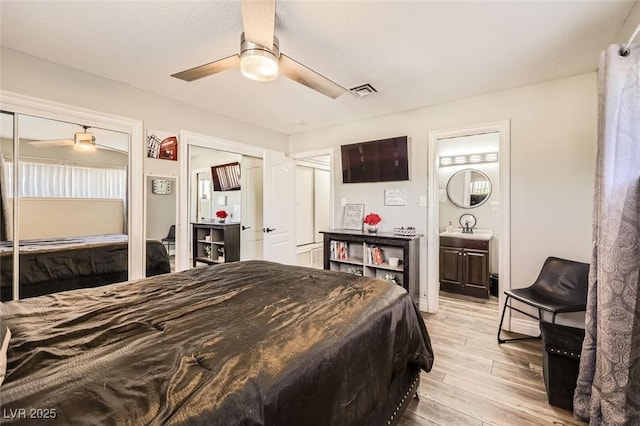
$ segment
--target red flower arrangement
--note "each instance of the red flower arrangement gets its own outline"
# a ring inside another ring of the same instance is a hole
[[[375,225],[379,224],[382,220],[382,219],[378,214],[374,213],[369,213],[364,219],[364,223],[370,225]]]
[[[216,217],[220,219],[225,219],[228,215],[228,213],[224,210],[220,210],[216,212]]]

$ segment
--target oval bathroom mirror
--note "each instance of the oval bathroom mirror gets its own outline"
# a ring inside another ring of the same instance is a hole
[[[446,191],[449,200],[455,205],[462,208],[473,208],[478,207],[487,201],[491,193],[491,182],[487,175],[481,171],[476,169],[464,169],[455,173],[449,180],[447,184]]]

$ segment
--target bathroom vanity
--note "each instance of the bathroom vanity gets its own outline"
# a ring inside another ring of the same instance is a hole
[[[457,229],[456,231],[440,233],[439,272],[440,290],[464,294],[477,297],[489,298],[490,261],[490,241],[492,237],[492,231],[474,230],[474,233],[465,233]]]

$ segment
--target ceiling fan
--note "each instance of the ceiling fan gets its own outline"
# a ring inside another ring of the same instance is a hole
[[[235,55],[173,74],[173,77],[189,82],[240,66],[242,74],[248,78],[259,81],[270,81],[276,79],[279,73],[333,99],[346,92],[346,89],[291,58],[279,52],[279,42],[275,34],[275,0],[241,0],[241,9],[244,31],[241,36],[240,54]]]
[[[67,146],[73,146],[75,150],[84,151],[96,151],[95,137],[92,133],[88,132],[89,127],[82,124],[83,132],[76,132],[73,139],[43,140],[39,140],[29,141],[28,143],[35,146],[42,147]]]

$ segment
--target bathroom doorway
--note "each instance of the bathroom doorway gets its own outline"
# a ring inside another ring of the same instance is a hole
[[[502,292],[510,287],[510,227],[509,214],[510,208],[509,185],[509,122],[505,121],[456,130],[429,132],[429,185],[427,279],[427,304],[429,312],[437,312],[441,290],[473,297],[499,297],[502,304]]]

